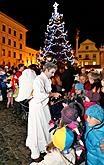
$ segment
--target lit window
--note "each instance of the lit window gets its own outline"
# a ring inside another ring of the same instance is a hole
[[[85,62],[85,65],[88,65],[88,62]]]
[[[93,61],[93,65],[96,65],[96,61]]]
[[[5,56],[5,49],[2,49],[2,56]]]

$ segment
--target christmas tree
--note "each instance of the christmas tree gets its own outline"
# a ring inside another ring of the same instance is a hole
[[[65,31],[65,26],[64,28],[65,22],[63,20],[63,14],[59,14],[58,11],[58,5],[60,5],[55,2],[53,6],[54,8],[54,12],[52,14],[51,18],[49,20],[49,24],[47,26],[47,32],[45,32],[45,35],[44,48],[41,48],[40,53],[40,62],[43,61],[47,62],[50,61],[57,61],[55,62],[62,61],[73,61],[73,54],[71,52],[72,48],[71,50],[71,44],[69,44],[68,37],[68,31]]]

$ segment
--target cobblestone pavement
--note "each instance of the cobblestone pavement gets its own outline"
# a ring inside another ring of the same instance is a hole
[[[28,165],[29,160],[30,156],[30,152],[28,148],[26,148],[25,143],[26,140],[27,126],[26,122],[22,121],[20,117],[15,114],[12,113],[12,109],[6,109],[5,104],[0,102],[0,165]]]

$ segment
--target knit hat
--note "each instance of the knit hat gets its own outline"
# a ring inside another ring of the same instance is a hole
[[[91,102],[99,102],[101,98],[100,94],[97,92],[92,92],[92,90],[88,91],[85,93],[86,98],[87,96]]]
[[[89,116],[93,117],[97,119],[102,122],[104,119],[104,110],[100,105],[96,104],[95,104],[91,106],[86,110],[86,115]]]
[[[72,131],[68,128],[67,127],[64,127],[57,129],[53,136],[52,137],[52,141],[55,147],[61,150],[66,150],[70,148],[74,140],[74,135]]]
[[[84,85],[81,83],[76,83],[75,85],[75,89],[80,90],[84,90]]]
[[[69,106],[64,107],[61,112],[61,117],[65,124],[67,124],[71,123],[71,122],[76,120],[78,116],[78,112],[77,109],[74,108],[68,105]]]

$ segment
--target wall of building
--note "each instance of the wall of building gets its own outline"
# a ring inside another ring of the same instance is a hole
[[[25,26],[24,26],[10,17],[1,12],[0,13],[0,64],[12,66],[14,65],[16,66],[20,63],[24,63],[27,67],[29,64],[36,63],[36,58],[39,51],[33,49],[28,47],[26,47],[26,32],[28,31]]]
[[[100,65],[100,53],[99,49],[96,48],[95,43],[88,39],[86,40],[80,44],[80,46],[78,50],[77,56],[79,65],[83,66],[88,65]]]

